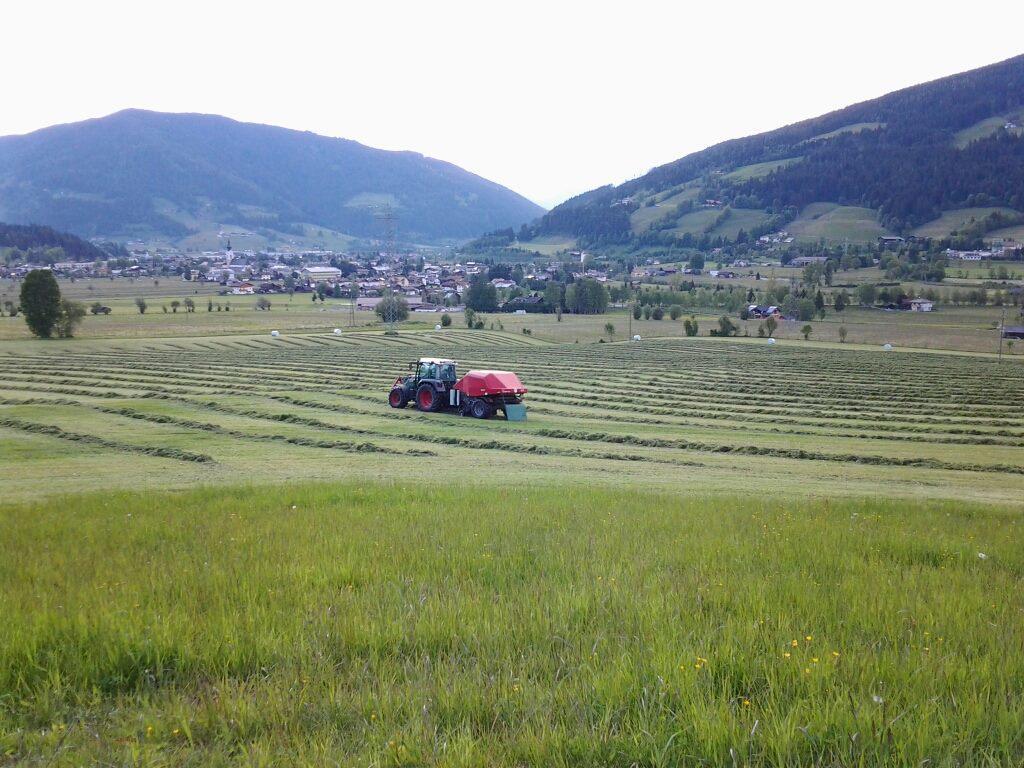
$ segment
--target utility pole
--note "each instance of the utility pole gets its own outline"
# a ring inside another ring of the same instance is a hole
[[[1005,305],[1002,308],[1000,325],[998,330],[999,334],[998,361],[1001,364],[1002,353],[1006,310]]]

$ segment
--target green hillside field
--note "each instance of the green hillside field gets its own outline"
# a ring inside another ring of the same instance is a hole
[[[814,203],[804,208],[796,220],[786,225],[786,229],[799,240],[812,241],[824,240],[832,242],[874,242],[878,237],[893,234],[879,224],[877,212],[871,209],[852,206],[842,206],[832,203]]]
[[[995,212],[1010,214],[1017,213],[1011,209],[1004,207],[975,207],[944,211],[940,217],[913,230],[913,234],[918,236],[940,238],[950,235],[953,231],[958,231],[973,221],[980,221]]]

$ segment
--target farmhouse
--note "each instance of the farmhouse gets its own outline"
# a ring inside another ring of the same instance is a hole
[[[251,295],[255,293],[255,285],[248,282],[243,282],[236,285],[232,286],[231,291],[232,295]]]
[[[905,300],[900,304],[900,309],[907,311],[924,312],[929,312],[934,310],[934,302],[930,300],[921,298],[913,298],[915,299]]]

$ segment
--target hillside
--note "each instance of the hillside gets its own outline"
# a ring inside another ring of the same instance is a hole
[[[563,203],[520,232],[520,242],[535,237],[570,236],[591,247],[604,244],[709,246],[795,224],[794,228],[816,238],[873,240],[879,233],[907,233],[941,217],[945,210],[1006,207],[1024,212],[1024,136],[1019,122],[1024,115],[1024,55],[1000,63],[913,87],[773,131],[722,143],[662,166],[622,185],[598,188]]]
[[[24,252],[62,248],[64,258],[77,261],[98,260],[106,259],[108,255],[105,251],[95,245],[69,233],[57,231],[49,227],[36,225],[13,225],[0,222],[0,250],[13,249]]]
[[[0,220],[22,223],[42,223],[84,236],[185,238],[220,228],[302,237],[313,227],[358,238],[381,237],[380,211],[387,205],[393,209],[400,240],[433,242],[461,239],[537,217],[543,209],[508,189],[448,163],[415,153],[378,150],[352,141],[263,125],[243,123],[217,116],[128,110],[97,119],[46,128],[27,135],[0,137]]]

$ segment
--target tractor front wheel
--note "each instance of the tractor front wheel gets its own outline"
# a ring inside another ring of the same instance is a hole
[[[393,408],[405,408],[408,402],[406,394],[402,387],[396,387],[391,390],[388,399],[389,405]]]
[[[432,412],[438,410],[440,403],[440,399],[436,391],[429,384],[424,384],[417,390],[416,397],[416,405],[419,410],[427,412]]]

